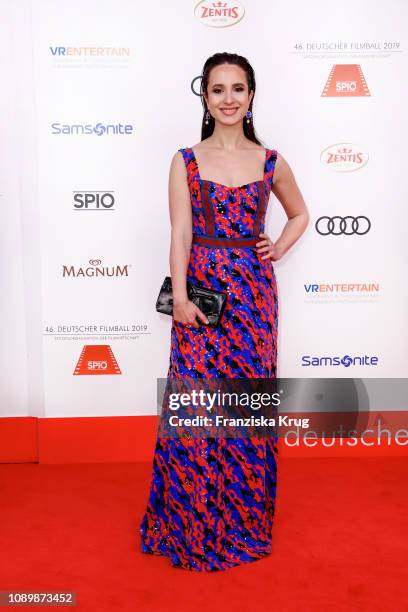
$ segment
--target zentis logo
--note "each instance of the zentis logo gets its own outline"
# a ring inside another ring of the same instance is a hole
[[[109,345],[84,345],[73,374],[76,375],[119,375],[121,372],[116,359]]]
[[[361,169],[363,167],[367,164],[369,157],[367,153],[360,146],[350,143],[345,142],[343,143],[337,143],[329,146],[323,150],[320,157],[320,161],[329,169],[335,172],[349,172]]]
[[[371,95],[366,82],[362,71],[360,65],[356,64],[335,64],[332,68],[325,86],[321,95],[323,97],[347,97],[354,96],[365,97]]]
[[[194,10],[195,17],[203,24],[209,27],[219,27],[219,28],[232,26],[241,21],[245,13],[245,9],[239,1],[223,0],[219,0],[214,2],[210,2],[206,0],[201,0],[196,6]]]

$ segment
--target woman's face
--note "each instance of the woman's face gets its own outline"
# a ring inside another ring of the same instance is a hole
[[[209,112],[215,120],[228,125],[234,124],[242,120],[246,113],[253,96],[253,91],[249,92],[248,87],[246,73],[241,67],[231,64],[222,64],[211,69],[209,76],[207,94],[205,97]]]

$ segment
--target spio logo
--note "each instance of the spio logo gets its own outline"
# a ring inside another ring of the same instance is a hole
[[[228,27],[234,25],[243,19],[246,10],[238,0],[218,0],[214,2],[202,0],[196,5],[194,12],[195,16],[200,22],[209,27],[213,27],[217,28]]]
[[[110,346],[108,345],[85,345],[82,350],[79,358],[73,373],[75,375],[120,375],[121,371],[115,356]]]
[[[325,236],[330,235],[355,235],[353,234],[362,235],[367,234],[371,227],[371,221],[365,216],[359,216],[355,217],[351,216],[342,217],[338,216],[329,217],[327,216],[323,216],[318,218],[315,224],[316,231],[321,235]]]
[[[51,123],[51,134],[82,135],[95,135],[99,136],[113,134],[113,135],[132,134],[133,132],[133,126],[129,124],[106,124],[98,123],[94,125],[90,124],[71,124]]]
[[[94,210],[113,209],[115,203],[114,192],[112,191],[100,191],[88,192],[74,191],[74,208],[80,210]]]
[[[323,150],[320,157],[321,162],[329,169],[336,172],[349,172],[361,169],[363,167],[367,164],[369,158],[367,153],[364,152],[361,147],[359,147],[350,143],[336,143]]]
[[[323,97],[363,97],[371,95],[361,68],[359,64],[335,64],[332,68],[321,95]]]

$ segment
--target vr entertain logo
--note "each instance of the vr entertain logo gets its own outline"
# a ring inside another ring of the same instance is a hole
[[[54,135],[66,134],[67,135],[95,135],[99,136],[111,134],[116,135],[128,135],[133,133],[133,126],[129,124],[123,124],[119,123],[115,124],[106,124],[98,123],[94,125],[90,124],[63,124],[58,122],[51,124],[51,133]]]
[[[312,283],[303,285],[306,293],[364,293],[379,292],[380,288],[379,283],[368,282],[366,283],[349,283]]]
[[[53,57],[107,57],[111,58],[120,57],[130,57],[131,51],[129,47],[87,47],[83,46],[79,47],[71,46],[56,46],[54,47],[50,46],[49,51]]]

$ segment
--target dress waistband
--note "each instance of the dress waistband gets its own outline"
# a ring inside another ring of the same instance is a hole
[[[193,234],[192,241],[193,243],[200,244],[206,246],[216,247],[223,248],[231,248],[254,247],[262,239],[256,236],[244,238],[220,238],[209,236]]]

